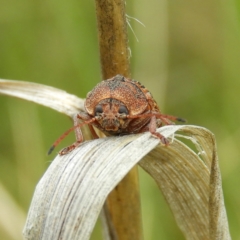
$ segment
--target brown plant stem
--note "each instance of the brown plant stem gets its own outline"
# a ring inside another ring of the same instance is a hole
[[[99,41],[100,51],[100,55],[102,75],[103,79],[107,79],[112,77],[117,74],[121,74],[126,77],[130,77],[129,51],[128,46],[127,27],[125,11],[125,1],[119,0],[96,0],[96,9],[98,28]]]
[[[129,52],[128,45],[127,26],[125,8],[125,1],[121,0],[96,0],[96,9],[98,28],[100,55],[102,74],[102,79],[107,79],[119,74],[121,74],[126,77],[130,77],[130,73]],[[134,167],[128,174],[116,187],[109,195],[104,207],[110,235],[111,239],[126,240],[133,240],[143,239],[142,234],[142,226],[140,206],[140,199],[137,167]]]

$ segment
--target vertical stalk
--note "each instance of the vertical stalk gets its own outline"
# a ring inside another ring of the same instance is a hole
[[[130,72],[129,55],[128,44],[127,27],[125,9],[125,1],[121,0],[96,0],[96,10],[98,26],[98,30],[100,51],[100,55],[102,74],[103,79],[107,79],[112,77],[117,74],[121,74],[126,77],[130,77]]]
[[[96,9],[98,28],[99,41],[102,76],[103,79],[108,79],[118,74],[122,74],[126,77],[130,77],[130,70],[127,28],[125,8],[125,0],[96,0]],[[109,195],[104,208],[107,221],[109,234],[111,239],[126,240],[136,240],[143,239],[142,234],[142,226],[140,206],[140,199],[137,167],[134,167],[128,174],[116,187]]]

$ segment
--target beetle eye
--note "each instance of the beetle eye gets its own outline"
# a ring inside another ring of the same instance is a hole
[[[103,109],[101,105],[97,105],[95,108],[95,116],[97,116],[102,113],[103,113]]]
[[[122,104],[119,108],[119,112],[118,110],[119,114],[128,114],[128,109],[123,105]]]

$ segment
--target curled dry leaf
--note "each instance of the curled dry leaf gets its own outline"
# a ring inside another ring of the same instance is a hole
[[[152,150],[139,164],[144,169],[154,178],[165,197],[174,215],[178,225],[187,239],[231,239],[229,231],[222,190],[221,179],[217,156],[215,139],[213,134],[205,128],[194,126],[174,126],[172,127],[164,127],[162,130],[164,135],[169,133],[173,134],[177,131],[180,131],[186,135],[177,135],[187,138],[193,142],[196,148],[197,152],[193,151],[180,141],[174,140],[173,144],[167,148],[159,146]]]
[[[30,101],[44,106],[49,107],[57,111],[67,115],[71,117],[77,112],[84,109],[84,100],[77,97],[62,90],[49,86],[41,84],[28,82],[25,81],[9,80],[0,79],[0,94],[3,94],[16,97]]]
[[[38,184],[32,201],[24,231],[24,239],[89,239],[97,218],[105,200],[110,192],[137,162],[154,178],[165,197],[174,215],[178,225],[187,239],[222,240],[231,239],[229,232],[227,219],[222,192],[221,179],[217,156],[215,138],[207,129],[195,126],[164,126],[157,131],[165,136],[173,138],[173,142],[167,147],[159,145],[159,140],[153,137],[148,133],[118,137],[112,137],[84,142],[76,150],[65,156],[57,156]],[[83,100],[58,89],[38,84],[16,81],[0,80],[0,93],[18,97],[44,105],[71,116],[78,111],[83,108]],[[197,151],[195,152],[175,138],[182,137],[189,139],[195,144]]]
[[[175,139],[171,145],[167,147],[159,145],[159,140],[152,137],[150,133],[117,137],[112,137],[86,142],[70,154],[62,157],[57,156],[37,186],[24,230],[25,239],[46,239],[47,235],[51,239],[89,239],[97,218],[107,196],[111,191],[136,163],[145,169],[156,181],[167,201],[176,219],[178,225],[187,239],[230,239],[223,197],[216,153],[214,137],[209,131],[203,128],[192,126],[167,126],[157,130],[167,137],[172,136],[177,130],[188,134],[201,150],[199,155],[179,141]]]

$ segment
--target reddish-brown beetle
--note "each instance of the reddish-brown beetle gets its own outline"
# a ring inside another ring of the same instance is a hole
[[[105,80],[96,85],[96,86],[92,91],[88,93],[85,102],[85,112],[78,113],[74,118],[74,127],[65,132],[53,145],[49,151],[49,154],[67,134],[73,130],[75,130],[76,136],[76,142],[70,146],[63,149],[59,154],[63,155],[73,150],[84,140],[81,131],[81,127],[87,123],[94,137],[97,137],[92,125],[103,131],[107,135],[121,135],[146,132],[146,131],[150,131],[152,135],[160,139],[164,145],[168,145],[168,140],[162,135],[155,130],[165,124],[165,125],[174,124],[172,121],[185,121],[184,119],[172,116],[161,114],[156,102],[149,91],[139,82],[126,78],[121,75],[118,75],[110,79]],[[79,124],[79,120],[84,121]]]

